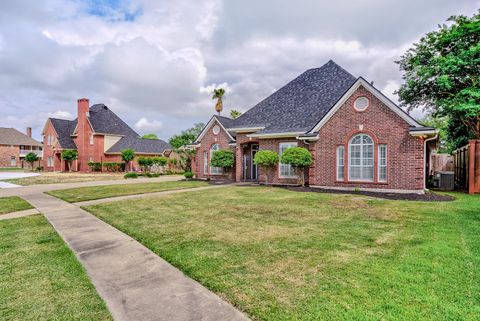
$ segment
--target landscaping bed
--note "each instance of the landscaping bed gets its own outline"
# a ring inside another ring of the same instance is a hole
[[[0,270],[0,319],[5,321],[10,320],[77,320],[81,321],[92,320],[113,320],[104,303],[95,290],[83,268],[69,249],[43,216],[37,215],[28,217],[0,221],[0,255],[1,259]]]
[[[50,195],[71,203],[113,197],[149,193],[198,187],[208,186],[208,182],[190,181],[167,181],[163,182],[141,183],[119,185],[109,185],[89,187],[85,187],[57,190],[46,192]]]
[[[28,202],[19,197],[15,196],[10,196],[12,197],[1,197],[0,200],[0,215],[18,211],[28,210],[33,208]]]
[[[331,189],[315,188],[311,187],[291,186],[285,186],[283,187],[291,191],[302,192],[329,193],[330,194],[348,194],[361,195],[386,199],[393,200],[398,200],[421,201],[430,202],[451,201],[455,199],[452,195],[442,194],[431,192],[426,192],[425,194],[407,193],[388,193],[384,192],[362,191],[346,191]]]
[[[220,189],[192,192],[155,198],[132,200],[84,207],[96,216],[131,236],[171,263],[257,320],[475,320],[480,314],[480,231],[480,195],[451,194],[457,198],[451,202],[411,202],[368,197],[364,195],[299,192],[281,188],[227,186]]]

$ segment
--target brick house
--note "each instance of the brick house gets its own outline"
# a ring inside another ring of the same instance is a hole
[[[32,138],[32,129],[28,127],[25,134],[13,128],[6,128],[0,127],[0,167],[22,167],[29,166],[24,159],[27,154],[31,152],[35,153],[41,159],[43,155],[42,144]]]
[[[209,160],[214,150],[229,149],[235,152],[236,160],[233,176],[236,181],[265,181],[265,173],[252,162],[257,150],[274,150],[280,155],[287,148],[294,146],[304,147],[312,153],[314,163],[306,172],[305,178],[309,185],[315,187],[350,190],[355,189],[396,192],[424,192],[428,155],[434,146],[437,133],[435,129],[422,126],[362,77],[355,77],[334,62],[330,61],[321,67],[308,70],[234,120],[220,116],[213,116],[203,130],[192,147],[196,149],[194,164],[195,176],[201,178],[222,178],[226,175],[221,168],[210,167]],[[298,182],[297,174],[289,165],[279,164],[269,175],[274,184],[294,184]]]
[[[88,98],[78,99],[77,120],[68,120],[49,118],[46,123],[42,132],[44,139],[44,155],[43,162],[45,171],[68,171],[68,165],[61,158],[62,150],[77,150],[78,158],[73,164],[73,170],[81,172],[90,172],[88,162],[121,162],[121,150],[129,148],[135,150],[136,156],[159,156],[171,149],[170,145],[161,139],[144,139],[114,113],[105,104],[95,104],[90,107]],[[134,170],[138,165],[132,161],[131,165]]]

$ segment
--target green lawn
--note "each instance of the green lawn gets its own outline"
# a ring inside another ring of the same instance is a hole
[[[34,208],[29,204],[29,203],[21,198],[16,196],[11,196],[13,197],[1,197],[0,200],[0,215],[3,214],[19,211],[25,210]]]
[[[0,172],[4,172],[7,171],[5,172],[18,171],[25,172],[30,170],[30,168],[26,168],[10,167],[0,167]]]
[[[36,215],[28,217],[0,221],[0,320],[63,320],[67,321],[76,320],[112,320],[111,316],[102,300],[98,295],[79,262],[42,215]]]
[[[193,192],[162,197],[118,202],[85,207],[95,215],[130,235],[198,281],[249,314],[252,318],[262,320],[478,320],[480,313],[480,196],[456,194],[457,201],[432,203],[384,200],[355,195],[312,193],[299,193],[278,188],[250,187],[226,187],[221,189]]]
[[[182,189],[208,186],[208,183],[201,181],[167,181],[165,182],[145,183],[118,185],[111,185],[90,187],[86,187],[58,190],[56,190],[46,193],[56,197],[71,203],[105,198],[129,195],[139,194]]]

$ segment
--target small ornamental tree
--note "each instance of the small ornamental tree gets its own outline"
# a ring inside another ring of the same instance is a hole
[[[135,155],[135,151],[133,149],[127,148],[129,149],[123,149],[121,152],[121,157],[125,164],[126,171],[127,171],[131,170],[130,165],[129,167],[131,161],[134,159]]]
[[[302,147],[293,147],[286,149],[283,153],[281,157],[281,163],[290,165],[299,172],[299,177],[301,186],[305,185],[304,175],[305,177],[305,168],[310,166],[313,161],[311,154],[308,150]]]
[[[25,156],[25,161],[27,161],[30,165],[33,172],[34,169],[34,162],[38,161],[39,159],[39,158],[35,153],[31,152]]]
[[[269,150],[259,150],[255,155],[254,159],[254,163],[258,166],[262,167],[265,171],[265,182],[267,185],[269,180],[268,176],[269,170],[273,167],[277,165],[279,161],[279,157],[277,153],[273,151]]]
[[[78,158],[78,152],[75,150],[63,150],[61,154],[61,159],[66,161],[68,164],[69,170],[71,173],[72,167],[72,162]]]
[[[234,156],[234,152],[229,150],[220,150],[213,152],[212,157],[210,162],[212,167],[220,167],[224,169],[225,171],[229,171],[234,166],[235,162]]]

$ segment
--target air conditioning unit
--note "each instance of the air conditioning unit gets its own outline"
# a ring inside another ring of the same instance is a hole
[[[439,189],[441,190],[450,191],[454,190],[454,172],[452,171],[439,171],[435,173],[434,186]]]

